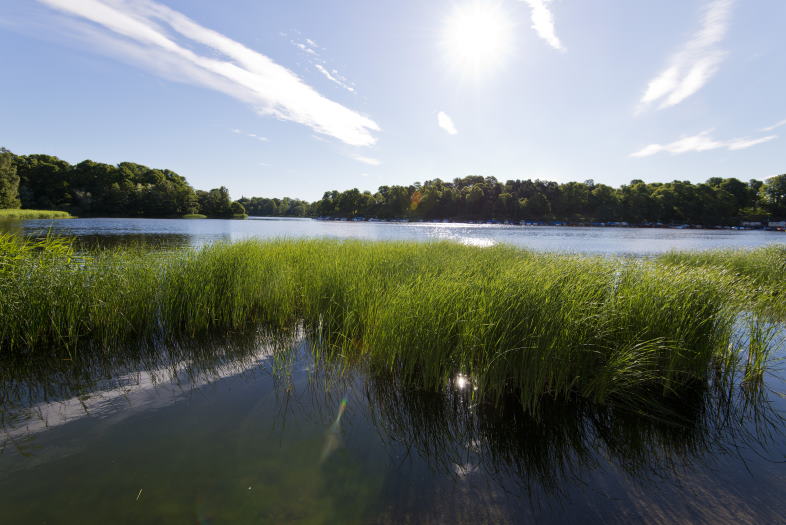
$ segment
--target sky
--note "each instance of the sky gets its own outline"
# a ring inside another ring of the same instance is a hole
[[[180,172],[199,190],[226,185],[233,198],[256,196],[319,199],[326,190],[356,188],[374,191],[380,186],[475,174],[507,179],[587,180],[618,186],[636,178],[651,182],[678,180],[703,181],[710,177],[765,178],[786,172],[786,3],[782,0],[661,0],[657,2],[608,0],[226,0],[4,0],[0,6],[0,144],[18,154],[48,153],[74,163],[86,159],[113,164],[129,161]]]

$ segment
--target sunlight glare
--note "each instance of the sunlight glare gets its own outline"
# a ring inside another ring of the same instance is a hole
[[[510,51],[512,36],[512,26],[506,13],[498,4],[486,1],[478,1],[473,3],[457,6],[446,22],[442,43],[452,63],[463,72],[476,74],[500,65]]]

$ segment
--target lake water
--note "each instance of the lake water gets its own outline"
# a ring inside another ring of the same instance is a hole
[[[537,250],[597,254],[652,255],[673,250],[702,250],[722,248],[749,248],[786,241],[784,232],[642,228],[519,226],[453,223],[404,223],[319,221],[308,219],[253,218],[247,220],[181,219],[98,219],[36,220],[18,222],[0,221],[0,230],[39,235],[51,230],[53,234],[75,236],[87,243],[98,242],[104,243],[141,241],[172,245],[197,245],[217,241],[232,241],[251,237],[272,238],[324,237],[329,238],[375,240],[413,240],[418,241],[449,240],[477,246],[486,246],[501,243]]]
[[[115,358],[110,362],[44,363],[32,370],[6,370],[0,388],[3,401],[0,464],[0,506],[3,524],[28,523],[106,524],[111,523],[457,523],[781,523],[786,512],[786,445],[776,411],[784,411],[784,382],[774,381],[760,403],[730,404],[701,395],[681,399],[669,420],[660,421],[577,403],[548,406],[537,420],[506,403],[497,409],[473,404],[471,389],[449,384],[441,394],[408,389],[389,378],[368,376],[359,371],[338,374],[313,364],[306,341],[295,344],[289,359],[272,360],[267,342],[250,339],[221,350],[212,345],[178,352],[170,359],[149,355]]]
[[[150,352],[140,349],[103,356],[74,354],[73,359],[0,365],[0,523],[104,524],[109,523],[467,523],[783,523],[786,512],[786,389],[781,366],[767,376],[766,387],[758,399],[735,385],[731,399],[705,392],[681,398],[668,417],[654,419],[623,410],[576,402],[545,407],[536,419],[512,401],[495,408],[474,402],[471,385],[453,382],[437,393],[414,390],[389,377],[370,376],[363,368],[339,372],[314,362],[307,340],[292,341],[274,355],[270,341],[258,336],[237,334],[220,341],[202,342]],[[147,242],[164,246],[193,245],[254,237],[322,237],[379,240],[449,240],[482,246],[504,243],[540,250],[604,254],[650,255],[672,250],[754,247],[786,240],[784,233],[755,231],[529,227],[486,225],[322,222],[304,219],[197,220],[79,219],[4,223],[0,229],[34,235],[50,232],[75,237],[84,245]]]

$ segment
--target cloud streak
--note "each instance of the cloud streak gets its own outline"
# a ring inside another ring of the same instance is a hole
[[[565,51],[565,49],[557,36],[555,32],[554,19],[553,15],[547,6],[551,0],[520,0],[529,5],[531,12],[532,27],[540,37],[544,40],[552,47],[561,51]]]
[[[700,152],[721,149],[726,149],[730,151],[741,150],[776,139],[778,135],[773,135],[757,138],[751,138],[745,137],[726,140],[716,140],[711,137],[712,130],[706,130],[696,135],[682,138],[678,140],[664,145],[658,144],[651,144],[629,155],[632,157],[640,158],[654,155],[663,152],[669,153],[674,155],[692,152]]]
[[[450,135],[454,135],[458,134],[458,130],[457,130],[451,117],[441,110],[437,115],[437,122],[438,126]]]
[[[725,36],[727,31],[734,0],[712,0],[705,6],[700,28],[684,46],[670,60],[666,68],[650,81],[640,102],[639,110],[660,101],[659,109],[677,105],[700,90],[717,72],[726,55],[718,46]]]
[[[315,68],[326,78],[334,83],[350,92],[355,92],[354,88],[346,83],[344,79],[340,78],[337,71],[334,69],[332,73],[320,64],[315,64]]]
[[[198,24],[182,14],[152,0],[38,0],[44,4],[71,17],[71,26],[79,31],[80,36],[96,48],[139,65],[169,79],[202,86],[218,91],[250,104],[261,114],[304,125],[321,134],[332,137],[352,146],[366,146],[374,144],[377,140],[373,133],[381,130],[373,120],[321,95],[292,72],[263,55],[223,35]],[[204,54],[194,50],[200,48],[208,48]]]
[[[377,166],[381,165],[381,161],[374,158],[357,155],[352,155],[351,158],[356,161],[372,166]]]
[[[315,68],[319,72],[327,79],[344,89],[355,94],[355,89],[352,84],[335,69],[329,70],[325,67],[328,63],[324,60],[318,50],[321,49],[316,42],[308,38],[306,38],[304,43],[293,40],[290,42],[309,56],[308,60]]]
[[[767,132],[772,131],[776,129],[785,125],[786,125],[786,119],[784,119],[770,126],[765,127],[760,130],[762,132]]]
[[[253,133],[245,132],[239,129],[232,129],[231,131],[236,134],[243,135],[258,140],[262,142],[268,142],[268,138]]]

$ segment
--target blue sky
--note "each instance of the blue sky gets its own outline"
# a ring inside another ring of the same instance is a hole
[[[327,189],[375,189],[381,185],[478,174],[501,178],[537,178],[560,181],[593,179],[614,186],[631,181],[703,180],[713,176],[763,179],[786,171],[786,34],[782,28],[786,7],[782,0],[663,0],[659,2],[607,0],[438,0],[424,1],[231,0],[5,0],[0,11],[0,56],[2,60],[0,143],[17,153],[51,153],[74,163],[86,158],[112,164],[128,160],[177,171],[199,189],[227,185],[233,196],[290,196],[316,200]]]

